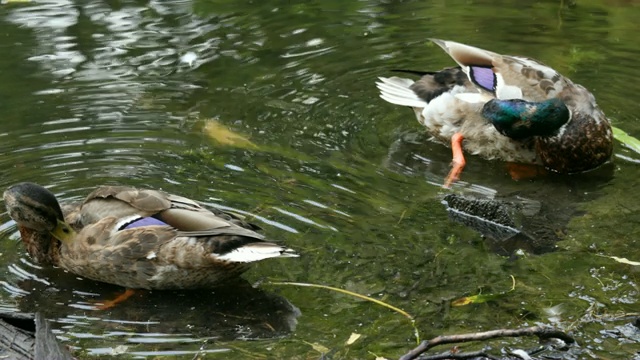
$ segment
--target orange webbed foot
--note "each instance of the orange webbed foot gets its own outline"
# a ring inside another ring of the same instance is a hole
[[[531,164],[511,163],[507,163],[507,169],[510,175],[513,180],[522,180],[531,179],[541,175],[545,175],[547,172],[547,170],[540,166]]]
[[[449,173],[445,180],[443,187],[446,188],[450,188],[452,184],[460,178],[460,175],[466,164],[462,149],[462,141],[464,140],[464,136],[460,133],[455,133],[451,139],[451,144],[453,157],[452,162],[452,168]]]
[[[95,307],[96,310],[106,310],[114,307],[119,303],[123,302],[132,296],[136,292],[132,289],[126,289],[125,292],[119,295],[115,298],[111,300],[107,300],[96,302],[98,303]]]

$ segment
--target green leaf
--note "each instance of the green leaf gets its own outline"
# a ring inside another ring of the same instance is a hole
[[[616,127],[612,127],[614,138],[630,149],[640,154],[640,140],[637,139],[629,135],[624,131]]]

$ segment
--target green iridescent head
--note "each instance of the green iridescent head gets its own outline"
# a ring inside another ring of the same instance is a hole
[[[514,139],[521,139],[534,136],[551,136],[555,134],[561,126],[566,124],[572,114],[560,99],[554,98],[539,102],[530,102],[519,99],[502,100],[498,99],[492,99],[485,104],[482,110],[482,116],[489,120],[500,133]]]

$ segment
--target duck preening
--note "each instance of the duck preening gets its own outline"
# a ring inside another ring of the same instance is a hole
[[[459,66],[432,72],[407,71],[421,76],[418,80],[396,77],[380,77],[377,86],[383,99],[393,104],[412,107],[418,120],[434,139],[451,145],[453,152],[453,166],[445,182],[447,187],[458,178],[465,164],[462,150],[489,159],[499,159],[510,162],[541,165],[554,172],[565,173],[583,172],[600,166],[610,158],[612,153],[613,137],[610,122],[596,103],[594,96],[586,89],[536,60],[517,56],[504,55],[451,41],[431,39],[457,62]]]

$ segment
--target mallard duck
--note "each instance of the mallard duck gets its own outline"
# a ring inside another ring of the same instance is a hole
[[[412,107],[418,120],[435,140],[451,144],[453,152],[453,167],[446,180],[445,186],[456,180],[465,164],[462,147],[468,152],[489,159],[499,159],[510,162],[541,165],[552,171],[562,173],[575,173],[592,169],[604,163],[611,157],[613,140],[610,122],[597,105],[594,97],[588,90],[541,63],[529,58],[497,54],[493,52],[451,41],[431,39],[457,62],[460,67],[448,68],[434,72],[404,71],[422,76],[416,81],[400,77],[380,78],[377,84],[383,99],[393,104]]]
[[[132,289],[179,289],[212,287],[245,271],[250,263],[269,258],[298,256],[293,250],[264,240],[264,236],[256,232],[258,227],[245,222],[237,215],[216,210],[208,210],[192,200],[160,191],[121,186],[106,186],[97,188],[82,202],[60,206],[55,196],[47,189],[39,185],[25,182],[10,187],[4,193],[4,200],[10,216],[17,224],[22,239],[30,256],[38,263],[57,266],[83,277]]]

